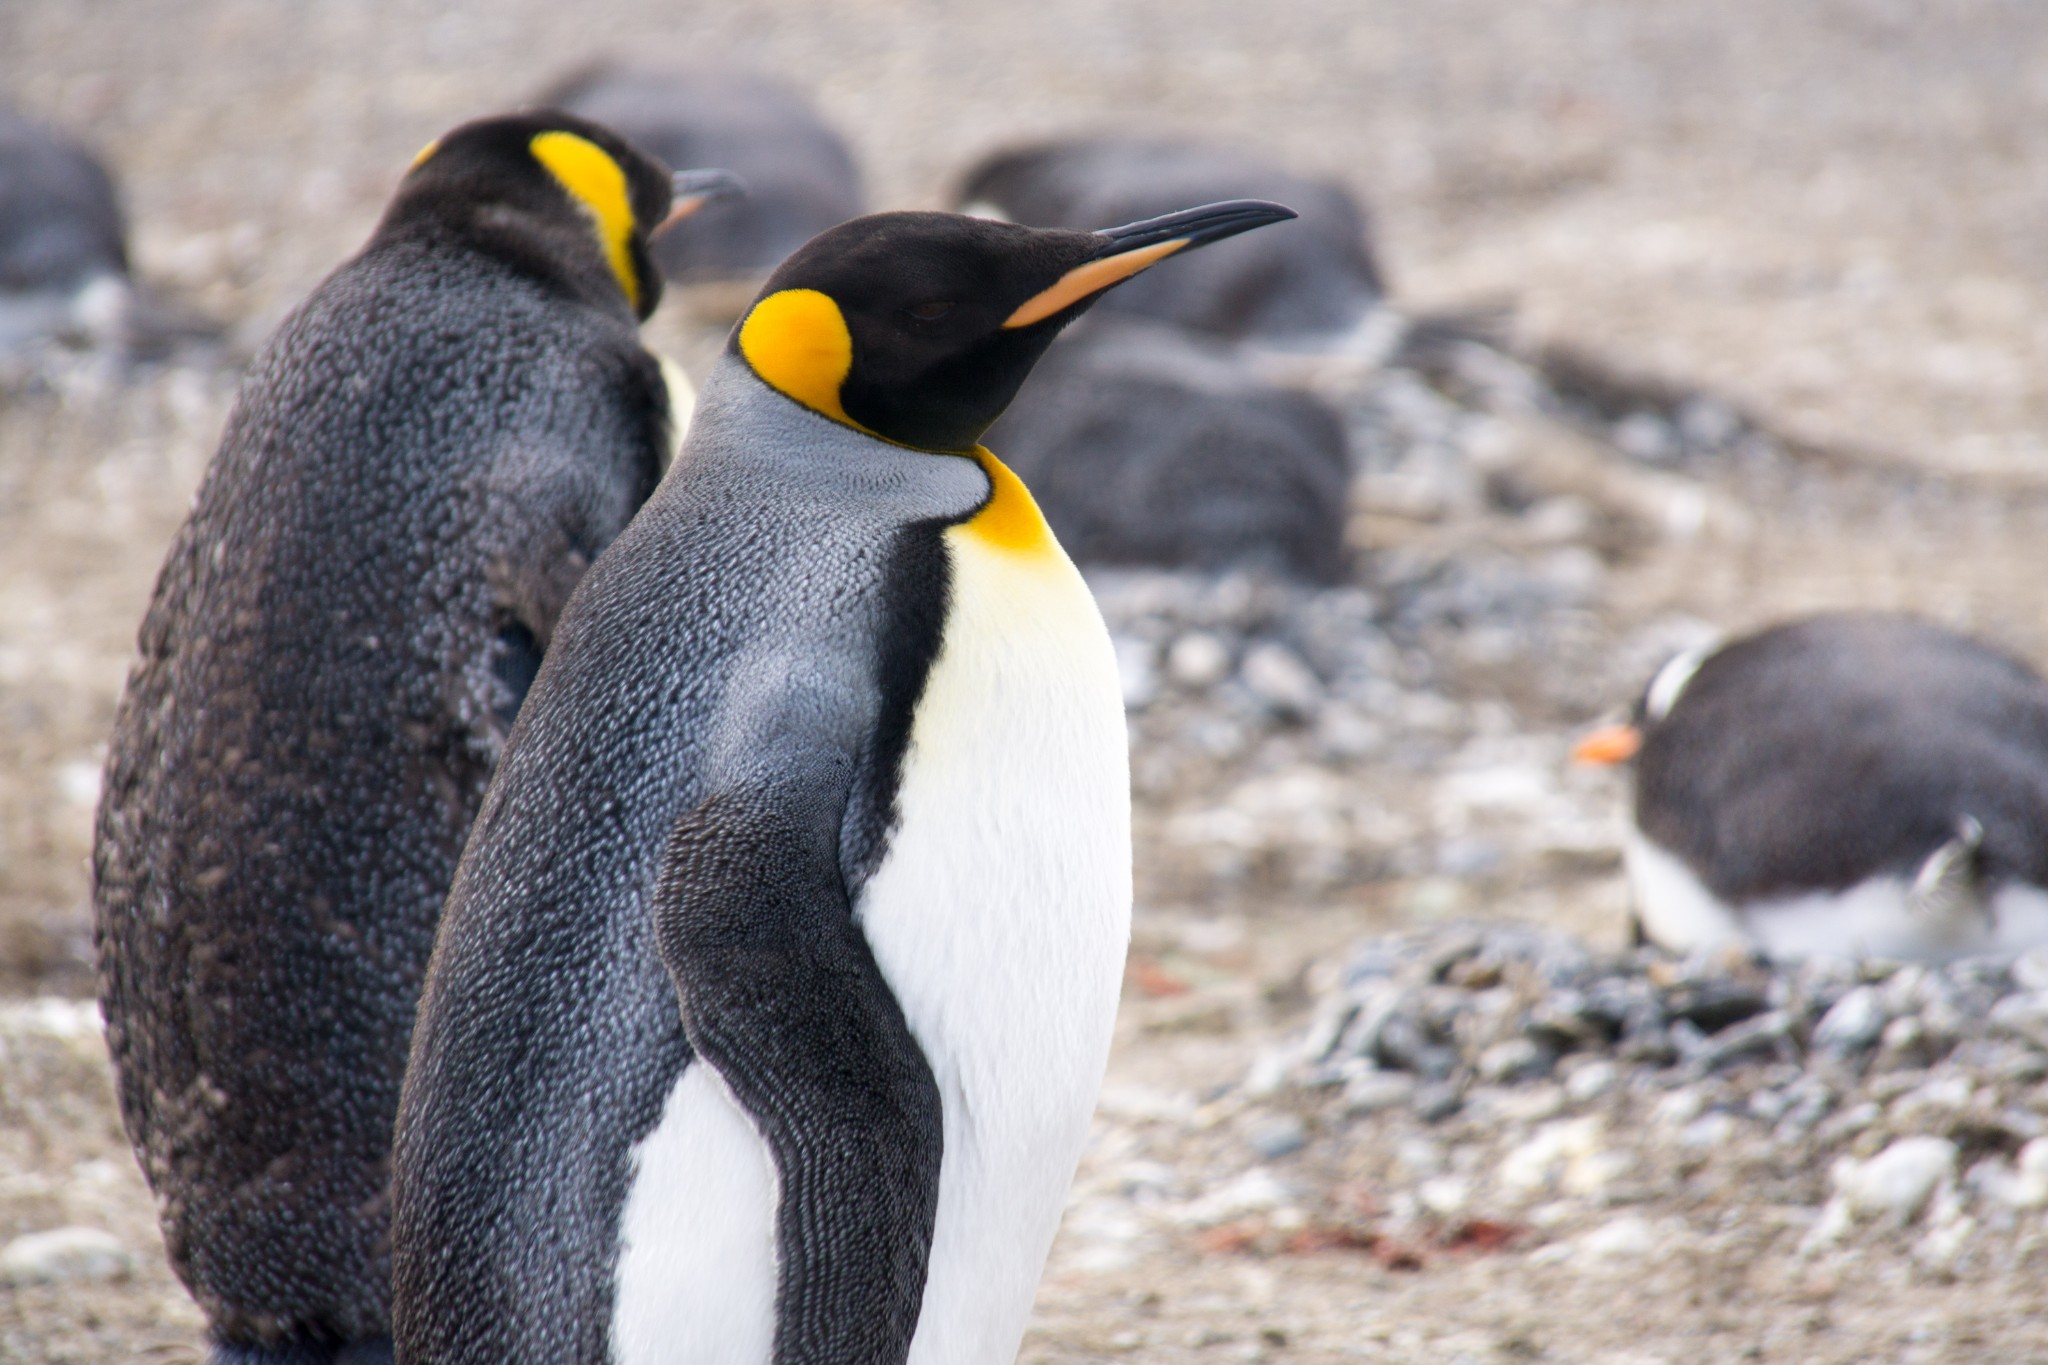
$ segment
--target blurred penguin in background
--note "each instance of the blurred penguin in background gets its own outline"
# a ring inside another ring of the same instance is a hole
[[[75,140],[13,109],[0,104],[0,350],[47,337],[85,344],[124,345],[142,339],[133,335],[138,324],[156,320],[157,310],[139,306],[130,279],[125,220],[113,178],[94,156]]]
[[[1034,492],[1053,531],[1078,563],[1211,570],[1235,567],[1262,569],[1319,584],[1340,580],[1347,567],[1344,538],[1350,472],[1342,422],[1311,395],[1267,385],[1231,363],[1227,354],[1178,330],[1128,317],[1086,320],[1050,351],[987,438]],[[1106,311],[1118,296],[1112,291],[1100,306]]]
[[[1288,234],[1249,234],[1209,249],[1174,271],[1141,277],[1103,300],[1102,314],[1143,316],[1227,338],[1306,344],[1349,334],[1364,326],[1386,291],[1367,241],[1367,216],[1352,195],[1336,183],[1300,177],[1254,156],[1194,143],[1120,136],[1043,142],[990,155],[968,172],[954,198],[964,212],[1036,226],[1080,229],[1155,216],[1191,202],[1244,198],[1274,199],[1296,207],[1301,217]]]
[[[850,149],[800,94],[766,77],[742,70],[649,69],[602,64],[567,77],[544,93],[540,102],[601,122],[672,166],[720,166],[740,176],[748,193],[713,203],[659,237],[651,247],[656,265],[672,282],[691,283],[759,277],[822,230],[865,212],[861,179]]]
[[[1840,613],[1812,617],[1673,658],[1651,679],[1629,723],[1588,734],[1574,752],[1582,762],[1634,764],[1634,802],[1626,852],[1641,934],[1674,952],[1741,944],[1781,959],[1829,956],[1935,962],[1979,954],[2014,954],[2048,943],[2048,683],[2020,659],[1960,634],[1900,615]]]

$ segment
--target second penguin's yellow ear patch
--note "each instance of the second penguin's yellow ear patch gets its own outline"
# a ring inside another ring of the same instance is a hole
[[[741,326],[738,341],[742,356],[764,382],[796,401],[844,425],[865,430],[845,413],[840,391],[852,367],[853,354],[851,333],[835,300],[813,289],[786,289],[769,295],[754,306]]]
[[[630,305],[638,312],[642,290],[628,249],[635,224],[625,172],[607,152],[584,137],[564,131],[549,131],[536,135],[529,146],[532,153],[574,199],[589,213],[608,261]]]

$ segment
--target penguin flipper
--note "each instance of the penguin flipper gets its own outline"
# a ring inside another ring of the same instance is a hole
[[[717,791],[681,817],[670,838],[653,907],[659,952],[678,990],[686,1034],[699,1062],[712,1065],[753,1120],[772,1153],[780,1178],[776,1359],[904,1362],[917,1325],[936,1215],[942,1139],[940,1099],[935,1079],[856,922],[838,860],[839,830],[845,804],[843,768],[834,781],[782,776]]]

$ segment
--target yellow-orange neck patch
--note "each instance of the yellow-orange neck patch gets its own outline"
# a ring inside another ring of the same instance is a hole
[[[977,447],[972,454],[991,481],[992,491],[988,502],[964,524],[964,529],[993,547],[1015,553],[1042,553],[1054,547],[1056,542],[1033,496],[1021,479],[984,447]]]
[[[630,305],[638,311],[641,295],[641,286],[631,258],[630,245],[634,222],[625,172],[609,154],[586,138],[562,130],[539,133],[529,145],[533,155],[589,214],[611,268]]]
[[[836,301],[818,290],[790,289],[773,293],[754,306],[740,328],[738,341],[743,357],[762,380],[785,395],[840,424],[866,432],[866,428],[846,415],[840,391],[851,369],[853,359],[851,334]]]

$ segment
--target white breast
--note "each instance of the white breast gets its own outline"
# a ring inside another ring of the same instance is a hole
[[[613,1360],[619,1365],[765,1365],[772,1351],[778,1266],[775,1233],[780,1187],[770,1150],[754,1124],[713,1069],[700,1059],[687,1066],[669,1097],[657,1126],[633,1151],[633,1176],[622,1218],[612,1326]]]
[[[1127,743],[1116,662],[1105,627],[1079,574],[1049,538],[1033,550],[1003,549],[964,525],[947,532],[953,568],[951,608],[942,646],[915,717],[899,795],[900,826],[856,910],[859,921],[938,1082],[943,1105],[944,1149],[935,1241],[910,1365],[995,1365],[1013,1361],[1081,1148],[1107,1058],[1129,928],[1131,885]]]

